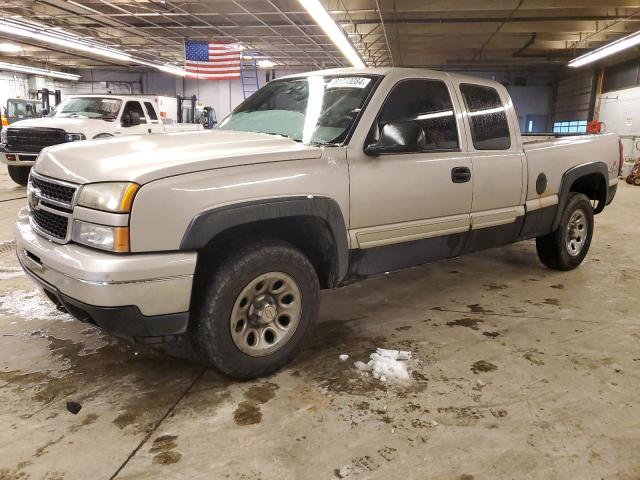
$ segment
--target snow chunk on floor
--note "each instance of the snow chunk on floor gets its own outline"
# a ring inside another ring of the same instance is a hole
[[[50,319],[61,320],[70,319],[70,316],[59,311],[51,301],[44,294],[37,290],[15,290],[4,294],[0,294],[0,312],[10,315],[16,315],[21,317],[26,320],[35,319]]]
[[[374,378],[378,379],[383,382],[403,384],[409,383],[411,379],[409,368],[409,362],[411,359],[411,352],[396,350],[390,350],[378,348],[375,352],[370,355],[370,361],[366,363],[358,361],[354,363],[355,367],[361,372],[366,373],[371,372]]]
[[[341,361],[346,361],[349,357],[349,355],[347,354],[340,354],[339,357]]]
[[[0,280],[7,280],[15,278],[24,276],[24,272],[20,269],[1,269],[0,267]]]

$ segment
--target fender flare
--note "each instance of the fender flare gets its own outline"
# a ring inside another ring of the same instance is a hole
[[[91,139],[93,139],[110,138],[114,136],[112,133],[104,132],[94,135]]]
[[[219,234],[231,228],[254,222],[301,216],[320,218],[326,223],[333,237],[337,253],[337,282],[343,281],[347,273],[349,260],[348,235],[342,212],[337,202],[331,198],[311,196],[299,196],[267,199],[224,206],[201,212],[192,219],[183,236],[180,246],[180,250],[200,250]]]
[[[584,176],[592,174],[601,174],[605,196],[604,201],[599,201],[597,208],[593,212],[597,214],[601,212],[604,208],[608,200],[609,191],[608,184],[609,173],[607,166],[604,162],[597,161],[580,165],[573,167],[565,172],[562,178],[559,193],[559,199],[557,211],[552,226],[552,231],[555,231],[558,227],[563,213],[567,203],[571,187],[575,181]]]

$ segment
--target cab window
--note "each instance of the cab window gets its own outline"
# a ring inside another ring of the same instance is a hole
[[[396,84],[387,98],[378,116],[374,129],[374,135],[379,134],[385,124],[393,122],[415,122],[425,131],[426,145],[422,151],[450,151],[459,149],[459,141],[455,114],[451,98],[445,83],[439,80],[415,79],[401,81]]]
[[[144,102],[144,104],[151,122],[152,123],[158,123],[158,118],[154,107],[152,103],[150,102]]]
[[[141,105],[138,101],[128,101],[125,105],[122,116],[133,113],[137,113],[140,117],[140,123],[145,124],[147,123],[145,114]]]
[[[467,109],[473,143],[475,150],[506,150],[510,148],[511,144],[510,132],[504,106],[501,101],[497,90],[491,87],[471,84],[461,84],[460,89]]]

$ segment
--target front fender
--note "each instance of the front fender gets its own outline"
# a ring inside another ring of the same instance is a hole
[[[346,275],[348,267],[349,256],[347,231],[341,210],[337,202],[332,199],[324,197],[308,196],[310,197],[291,197],[267,199],[247,202],[215,208],[198,214],[190,223],[182,239],[180,246],[180,250],[199,250],[205,246],[218,235],[228,229],[245,224],[291,217],[314,217],[322,219],[327,225],[333,236],[338,254],[338,280],[342,280]]]

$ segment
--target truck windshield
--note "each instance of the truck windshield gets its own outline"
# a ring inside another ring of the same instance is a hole
[[[343,142],[351,129],[375,83],[375,76],[315,76],[277,80],[267,84],[244,102],[222,121],[218,128],[230,130],[264,133],[285,136],[305,144],[337,144]]]
[[[65,100],[56,107],[49,115],[49,117],[62,118],[78,118],[99,119],[111,121],[116,119],[122,103],[119,99],[92,97],[73,97]]]

